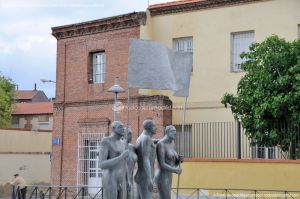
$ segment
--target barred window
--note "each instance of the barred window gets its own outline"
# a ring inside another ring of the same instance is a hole
[[[103,83],[105,82],[106,72],[106,61],[105,52],[95,52],[97,53],[92,53],[92,59],[93,77],[93,83]]]
[[[186,37],[184,38],[177,38],[173,40],[173,49],[178,51],[189,52],[193,52],[193,38],[191,37]]]
[[[193,53],[193,38],[191,37],[186,37],[182,38],[177,38],[173,39],[173,49],[179,51],[185,52],[189,52]],[[192,68],[192,73],[193,71],[193,66]]]
[[[232,48],[231,61],[232,59],[231,69],[233,72],[237,72],[242,71],[241,66],[244,60],[241,59],[240,54],[243,52],[247,52],[249,51],[249,47],[254,41],[254,32],[252,31],[247,31],[249,32],[244,32],[232,33]]]

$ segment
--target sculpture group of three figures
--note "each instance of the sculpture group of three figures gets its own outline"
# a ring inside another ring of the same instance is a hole
[[[156,182],[160,199],[170,199],[171,195],[172,173],[181,174],[181,169],[178,165],[183,161],[183,157],[179,155],[175,150],[174,140],[176,136],[176,130],[174,126],[170,125],[165,128],[165,136],[158,141],[152,139],[157,130],[157,128],[152,120],[145,120],[143,123],[144,130],[138,138],[135,145],[130,144],[132,136],[132,130],[124,128],[122,123],[118,121],[114,121],[111,126],[112,130],[111,136],[101,139],[99,155],[100,153],[100,167],[103,171],[102,183],[103,185],[103,193],[104,199],[152,199],[153,187],[153,183]],[[156,155],[158,162],[158,171],[154,175],[154,166]],[[136,192],[133,194],[133,180],[136,184]],[[137,170],[135,176],[133,177],[134,169],[137,161]]]

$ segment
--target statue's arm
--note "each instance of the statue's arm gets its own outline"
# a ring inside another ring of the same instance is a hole
[[[158,143],[157,148],[157,156],[159,164],[161,168],[170,172],[174,173],[178,170],[177,169],[176,167],[173,167],[165,162],[165,155],[166,151],[163,143]]]
[[[106,140],[102,140],[100,144],[100,150],[99,152],[100,156],[99,161],[101,170],[102,169],[108,169],[114,166],[127,157],[128,153],[128,151],[127,150],[123,152],[120,156],[114,157],[116,158],[106,159],[108,158],[109,148],[109,144]]]

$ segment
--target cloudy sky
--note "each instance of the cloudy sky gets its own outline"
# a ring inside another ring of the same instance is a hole
[[[55,81],[56,61],[56,40],[51,34],[51,27],[91,20],[137,11],[145,11],[148,6],[148,0],[0,0],[0,70],[3,75],[11,78],[18,86],[20,90],[30,90],[34,88],[35,82],[39,90],[44,90],[48,97],[55,97],[55,85],[52,83],[41,83],[39,78],[44,77]],[[150,5],[152,4],[166,2],[172,0],[149,0]]]

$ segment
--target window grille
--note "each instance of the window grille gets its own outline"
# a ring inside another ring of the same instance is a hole
[[[93,53],[92,55],[93,73],[93,82],[96,83],[103,83],[105,82],[106,72],[106,60],[105,53],[103,52],[96,52],[98,53]]]
[[[241,59],[240,54],[243,52],[247,52],[249,51],[249,47],[254,40],[254,32],[240,32],[238,33],[232,33],[232,53],[231,57],[232,59],[232,63],[231,67],[233,72],[236,72],[243,71],[241,68],[241,64],[246,60]]]
[[[97,126],[91,125],[84,125],[80,127],[80,131],[81,131],[78,135],[78,151],[77,174],[77,186],[89,186],[88,193],[93,194],[97,193],[100,189],[96,187],[102,187],[102,171],[99,164],[99,155],[100,157],[99,151],[100,143],[101,139],[106,135],[100,132],[100,130]]]
[[[173,49],[178,51],[189,52],[193,52],[193,41],[192,37],[186,37],[184,38],[177,38],[173,40]]]

